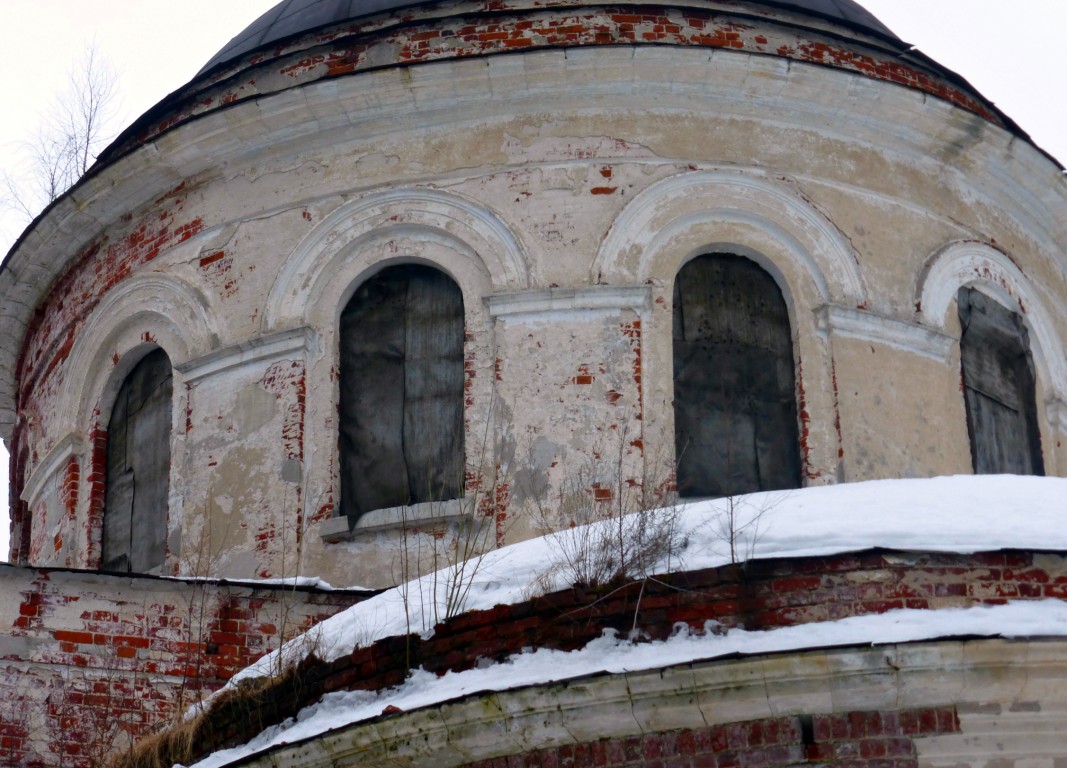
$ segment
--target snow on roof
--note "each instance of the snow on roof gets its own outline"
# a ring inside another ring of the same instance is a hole
[[[673,511],[685,543],[669,565],[671,570],[695,570],[731,563],[727,514],[733,511],[737,560],[827,555],[878,547],[899,550],[968,553],[1006,549],[1067,550],[1067,479],[1006,476],[960,476],[913,480],[888,480],[765,493],[685,504]],[[390,704],[408,710],[478,691],[521,687],[595,673],[655,668],[736,653],[760,653],[847,644],[894,643],[957,635],[1000,636],[1067,635],[1067,602],[1048,600],[993,607],[931,611],[906,610],[758,632],[732,630],[724,634],[680,635],[663,642],[634,645],[610,636],[573,653],[544,650],[512,657],[499,668],[453,673],[441,677],[417,672],[403,686],[387,691],[334,693],[302,712],[297,721],[273,728],[240,748],[222,751],[197,764],[198,768],[216,767],[277,744],[294,741],[375,716]],[[439,571],[380,594],[330,618],[313,629],[315,653],[329,661],[384,637],[420,630],[428,633],[445,608],[434,601],[457,577],[469,590],[466,611],[526,600],[538,578],[546,591],[567,587],[563,573],[544,576],[571,530],[494,550],[462,571]],[[230,683],[279,668],[279,655],[293,659],[311,647],[307,638],[299,638],[238,674]]]

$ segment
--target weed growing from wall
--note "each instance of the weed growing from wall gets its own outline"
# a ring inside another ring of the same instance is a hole
[[[493,466],[486,479],[459,501],[432,502],[419,506],[421,514],[416,518],[409,508],[401,508],[399,550],[395,559],[397,591],[404,605],[409,632],[426,632],[435,625],[464,612],[467,608],[470,591],[480,571],[485,555],[497,545],[495,506],[483,503],[490,498],[494,503],[507,493],[507,483],[500,481],[500,467]]]
[[[546,532],[552,559],[535,588],[543,591],[560,582],[579,586],[599,586],[647,578],[653,574],[669,572],[677,568],[687,540],[679,525],[682,508],[678,501],[668,463],[642,460],[634,475],[634,453],[624,428],[610,451],[593,450],[593,458],[583,458],[580,464],[568,467],[559,481],[555,495],[536,499],[534,511],[536,525]]]
[[[724,497],[721,510],[717,515],[706,523],[714,536],[726,546],[731,563],[742,563],[752,559],[760,539],[766,531],[764,516],[785,499],[785,494],[771,501],[767,494],[738,495]]]
[[[473,482],[468,480],[463,499],[429,502],[413,507],[400,507],[400,534],[394,579],[405,612],[408,635],[427,632],[434,626],[466,611],[471,589],[481,569],[485,555],[504,540],[502,509],[507,507],[511,485],[512,468],[503,448],[510,423],[498,424],[496,439],[490,440],[495,402],[495,392],[480,443],[481,449]]]

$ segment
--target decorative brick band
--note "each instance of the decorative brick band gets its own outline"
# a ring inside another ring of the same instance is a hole
[[[591,766],[610,768],[774,768],[813,763],[823,766],[849,766],[853,768],[918,768],[914,739],[960,732],[959,719],[953,707],[937,708],[860,712],[804,717],[787,717],[735,723],[694,730],[682,730],[543,749],[532,753],[493,758],[466,764],[463,768],[584,768]]]

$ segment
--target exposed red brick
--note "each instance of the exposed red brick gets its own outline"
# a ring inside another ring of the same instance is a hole
[[[133,589],[127,598],[119,598],[131,577],[86,577],[79,573],[23,568],[25,586],[19,589],[20,617],[6,632],[36,638],[35,652],[23,660],[33,672],[19,666],[0,671],[0,763],[23,765],[47,764],[46,755],[66,754],[64,764],[79,768],[99,764],[110,720],[121,714],[124,729],[133,735],[144,734],[173,719],[179,701],[174,686],[180,683],[188,702],[219,687],[232,674],[278,644],[282,631],[288,636],[360,599],[358,595],[267,587],[257,588],[171,582],[161,592],[155,579],[152,590]],[[213,663],[204,638],[223,621],[246,624],[238,645],[220,647],[234,663]],[[46,711],[26,709],[35,703],[22,695],[31,683],[50,692]],[[40,721],[43,726],[32,739],[18,723]],[[81,597],[92,597],[93,610],[78,607]],[[161,600],[161,595],[173,592],[175,601]],[[178,682],[160,680],[169,676]]]

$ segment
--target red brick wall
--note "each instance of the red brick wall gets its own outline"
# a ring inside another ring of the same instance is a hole
[[[0,565],[0,589],[11,598],[0,607],[0,764],[91,766],[96,758],[161,725],[287,637],[364,598],[365,593],[185,581]],[[391,637],[307,670],[305,702],[331,690],[380,689],[402,682],[415,665],[437,673],[472,668],[480,658],[504,658],[527,647],[579,649],[609,626],[625,633],[636,623],[649,639],[669,636],[678,621],[700,629],[711,619],[727,627],[770,628],[882,612],[897,608],[931,609],[1067,596],[1067,557],[1057,554],[1003,552],[966,555],[870,551],[824,557],[756,561],[596,589],[571,588],[522,603],[467,613],[436,627],[432,637]],[[884,768],[914,764],[911,737],[958,728],[953,714],[884,712],[816,717],[810,722],[747,724],[743,744],[736,728],[662,737],[681,751],[678,766],[787,764],[802,746],[805,759],[866,765]],[[655,765],[648,739],[587,745],[592,754],[616,755],[603,765]],[[252,718],[246,708],[234,722],[218,722],[218,731],[237,741],[252,735],[244,732]],[[567,750],[547,750],[544,761],[576,759]]]
[[[652,580],[596,589],[573,588],[540,597],[528,602],[469,612],[436,627],[431,639],[415,636],[387,638],[334,661],[323,683],[323,690],[354,689],[375,690],[399,683],[407,674],[406,663],[438,673],[472,668],[479,658],[503,659],[526,648],[579,649],[610,627],[625,635],[635,625],[650,639],[666,639],[679,621],[701,631],[710,619],[727,628],[766,629],[880,613],[900,608],[927,609],[1003,604],[1010,599],[1038,599],[1067,597],[1067,558],[1061,555],[1043,555],[1026,552],[1001,552],[967,555],[872,551],[823,557],[770,560],[662,576]]]
[[[369,594],[300,588],[211,583],[0,565],[0,593],[7,599],[0,614],[0,765],[38,765],[91,766],[103,755],[167,723],[187,707],[219,687],[236,672],[279,644],[281,637],[296,634]]]

